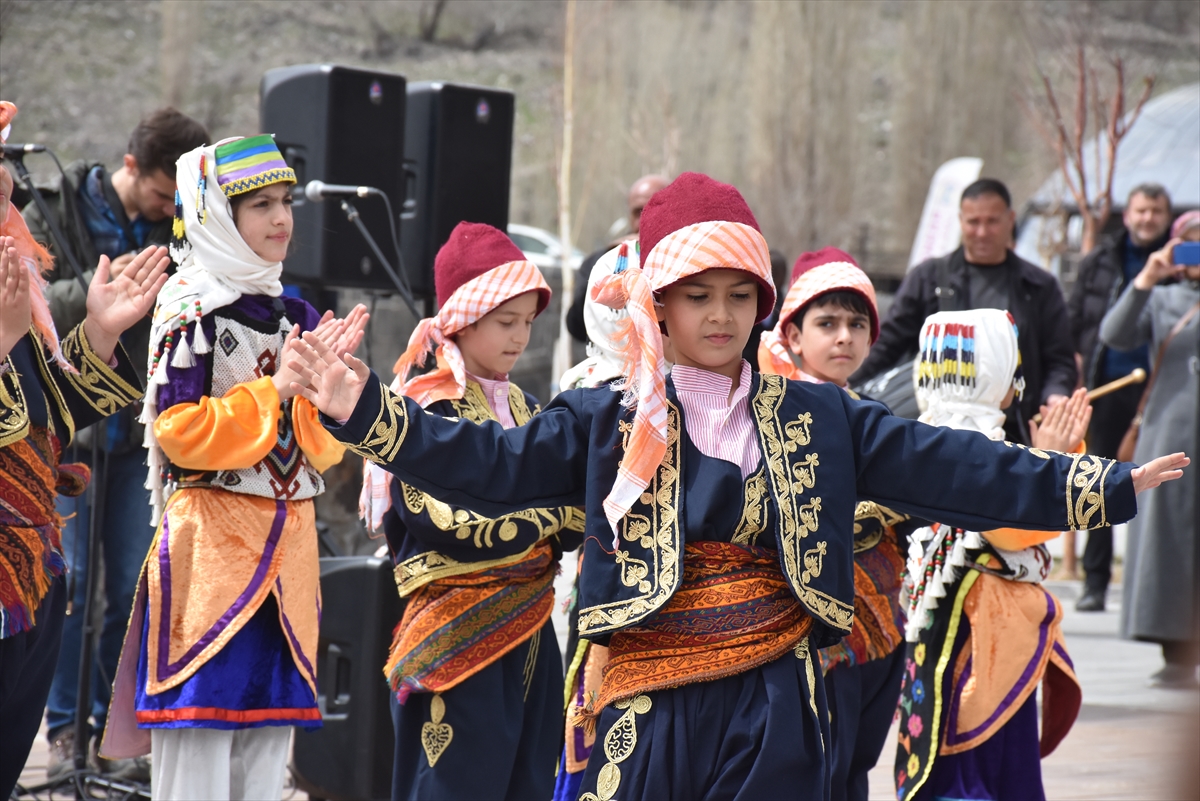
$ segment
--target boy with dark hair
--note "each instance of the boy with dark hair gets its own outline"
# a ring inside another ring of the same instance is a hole
[[[899,697],[903,660],[903,613],[899,602],[900,578],[904,567],[901,538],[918,523],[872,501],[860,501],[855,508],[854,539],[855,622],[848,637],[820,653],[831,717],[832,757],[830,798],[835,801],[868,797],[868,772],[875,766],[885,743]],[[778,326],[763,336],[759,351],[761,371],[813,383],[834,383],[856,398],[846,381],[863,362],[879,329],[873,284],[849,255],[830,246],[817,252],[801,254],[793,270],[796,277],[783,304]]]
[[[67,242],[54,241],[42,213],[32,204],[24,210],[32,236],[56,257],[45,294],[57,329],[67,331],[84,319],[85,299],[63,247],[76,257],[85,270],[103,255],[112,260],[112,274],[119,275],[136,252],[149,245],[169,245],[175,193],[175,162],[184,153],[206,143],[209,134],[202,124],[172,108],[161,108],[146,116],[133,131],[121,166],[112,173],[101,163],[82,159],[68,164],[63,177],[40,189]],[[108,453],[106,478],[98,474],[95,479],[106,489],[97,545],[103,548],[106,609],[96,657],[92,711],[98,733],[105,725],[111,679],[115,674],[141,560],[154,534],[146,513],[150,498],[144,486],[143,428],[129,407],[79,437],[82,452],[89,451],[92,436],[101,436],[100,445]],[[62,648],[47,709],[47,726],[51,749],[48,774],[52,780],[71,770],[82,623],[80,614],[67,617]],[[71,569],[74,608],[83,609],[86,580],[89,505],[81,499],[64,498],[58,502],[59,514],[68,519],[64,533],[65,556]],[[138,367],[146,363],[150,322],[145,318],[124,334],[121,341]],[[149,779],[145,764],[102,762],[100,767],[125,778]]]

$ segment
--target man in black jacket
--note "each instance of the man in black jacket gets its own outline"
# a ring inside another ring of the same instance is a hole
[[[1150,255],[1165,244],[1171,219],[1170,199],[1165,189],[1157,184],[1142,184],[1130,191],[1123,216],[1124,228],[1102,242],[1083,258],[1069,302],[1071,330],[1075,347],[1082,359],[1085,385],[1090,389],[1120,378],[1139,368],[1150,372],[1151,355],[1146,345],[1132,351],[1118,351],[1105,347],[1097,337],[1101,321],[1128,284],[1144,267]],[[1088,435],[1088,453],[1114,459],[1120,443],[1134,416],[1145,385],[1134,384],[1098,399],[1093,404],[1093,414]],[[1111,572],[1113,542],[1111,528],[1089,531],[1082,561],[1085,573],[1085,591],[1077,603],[1078,611],[1103,611]]]
[[[1025,388],[1023,399],[1008,408],[1005,429],[1010,441],[1028,443],[1028,423],[1041,405],[1062,402],[1075,388],[1078,375],[1064,297],[1056,279],[1046,271],[1017,257],[1009,248],[1015,219],[1007,187],[996,179],[980,179],[966,188],[961,197],[959,214],[963,245],[947,256],[930,259],[914,267],[903,280],[866,362],[850,380],[854,385],[869,379],[917,353],[920,329],[926,317],[936,312],[982,308],[1006,308],[1016,319]]]
[[[144,246],[169,244],[175,197],[175,163],[182,154],[206,143],[210,136],[200,123],[169,107],[151,113],[134,129],[121,167],[111,173],[101,164],[85,160],[69,163],[62,178],[40,188],[66,242],[54,241],[44,216],[31,204],[23,212],[31,233],[55,255],[55,268],[45,293],[57,328],[66,331],[84,318],[86,299],[67,258],[67,250],[75,255],[89,280],[101,254],[110,257],[115,277]],[[105,489],[98,539],[104,558],[105,615],[95,655],[91,711],[97,733],[104,728],[111,685],[125,633],[140,567],[153,537],[149,492],[144,487],[146,469],[142,430],[134,404],[81,433],[77,443],[99,437],[100,447],[107,452],[107,477],[94,473]],[[71,771],[82,622],[80,613],[68,616],[63,631],[63,642],[47,706],[47,729],[51,747],[48,772],[51,781]],[[63,533],[64,552],[72,577],[74,608],[82,610],[85,597],[89,508],[83,499],[59,498],[58,511],[66,520]],[[122,334],[122,342],[138,370],[145,370],[150,329],[148,317]],[[149,780],[146,760],[101,760],[102,769],[121,778]]]

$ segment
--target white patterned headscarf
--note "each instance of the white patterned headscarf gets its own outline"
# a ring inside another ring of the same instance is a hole
[[[918,402],[924,410],[918,420],[932,425],[977,431],[996,441],[1004,440],[1004,413],[1000,408],[1011,388],[1022,393],[1025,381],[1019,376],[1020,359],[1016,325],[1008,311],[993,309],[976,309],[967,311],[941,312],[929,316],[923,324],[920,337],[920,359],[915,377]]]

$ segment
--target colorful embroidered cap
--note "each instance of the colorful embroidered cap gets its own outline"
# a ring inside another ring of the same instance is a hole
[[[216,174],[219,187],[227,198],[253,191],[276,183],[296,183],[295,171],[287,166],[272,136],[266,133],[257,136],[242,138],[219,145],[215,148]]]

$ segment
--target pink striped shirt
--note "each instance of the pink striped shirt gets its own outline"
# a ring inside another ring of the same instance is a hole
[[[748,398],[751,382],[751,369],[749,363],[743,360],[739,383],[731,402],[729,398],[733,383],[728,377],[702,369],[675,364],[671,372],[671,378],[684,415],[686,431],[692,441],[703,454],[739,465],[743,479],[753,473],[761,461],[761,453],[754,425],[748,407]]]
[[[507,378],[490,380],[481,378],[468,372],[467,376],[469,380],[479,384],[488,403],[494,414],[505,429],[517,427],[509,402],[509,391],[510,383]]]

